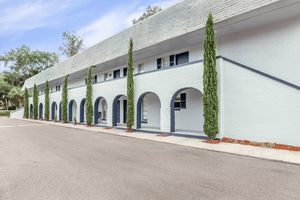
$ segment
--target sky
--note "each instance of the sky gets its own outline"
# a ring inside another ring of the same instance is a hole
[[[87,48],[131,26],[133,18],[138,18],[148,5],[157,5],[164,9],[177,3],[182,0],[50,0],[0,0],[0,56],[11,49],[19,47],[24,44],[28,46],[32,49],[37,49],[45,51],[58,52],[58,49],[62,42],[61,36],[64,31],[76,31],[84,40],[84,48]],[[7,70],[0,64],[0,71]]]

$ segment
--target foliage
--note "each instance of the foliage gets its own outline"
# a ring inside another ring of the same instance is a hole
[[[63,53],[61,54],[68,56],[66,57],[70,57],[76,54],[82,50],[83,48],[83,39],[80,39],[82,38],[75,33],[77,32],[64,32],[62,36],[62,40],[63,40],[62,46],[59,47],[59,50]]]
[[[49,108],[50,110],[49,100],[50,102],[49,97],[49,86],[48,79],[45,84],[45,120],[48,121],[49,121],[49,117],[50,113]]]
[[[24,116],[22,117],[26,118],[29,118],[29,101],[28,92],[27,88],[25,88],[24,93],[24,98],[23,96],[24,102]]]
[[[0,110],[0,116],[2,117],[6,116],[4,117],[8,117],[10,115],[10,111],[6,110]]]
[[[23,93],[21,87],[15,86],[13,86],[10,90],[8,94],[7,95],[7,96],[10,100],[11,105],[13,105],[13,106],[18,108],[22,106],[22,101]]]
[[[127,111],[126,124],[128,131],[132,131],[132,127],[134,123],[134,89],[133,70],[133,57],[132,53],[133,49],[133,42],[131,38],[130,40],[128,54],[128,66],[127,85]]]
[[[36,84],[34,84],[33,95],[33,118],[36,119],[38,118],[38,93],[37,89]]]
[[[93,114],[92,95],[92,67],[89,67],[87,76],[86,93],[86,122],[88,126],[91,126],[92,122]]]
[[[2,107],[4,109],[8,109],[9,103],[9,101],[8,94],[12,87],[9,83],[5,80],[3,75],[0,75],[0,107]]]
[[[19,86],[22,86],[25,80],[30,77],[54,65],[58,63],[59,60],[57,54],[43,51],[36,50],[32,50],[24,45],[19,48],[13,49],[1,56],[0,55],[0,60],[5,66],[10,68],[11,72],[6,72],[6,76],[8,80],[12,80],[13,83]]]
[[[218,103],[217,88],[218,80],[217,82],[216,61],[216,47],[214,30],[213,25],[213,18],[210,12],[206,25],[205,31],[204,52],[204,68],[203,79],[204,93],[203,97],[204,111],[204,133],[208,136],[210,140],[215,139],[218,132]]]
[[[68,83],[68,76],[65,76],[64,83],[63,81],[62,96],[62,119],[63,123],[67,123],[68,120],[67,117],[68,96],[67,91],[68,93],[67,89],[68,85],[67,87]]]
[[[153,6],[149,5],[145,10],[141,16],[137,19],[134,18],[132,21],[133,24],[137,24],[137,23],[142,21],[150,17],[151,16],[152,16],[161,11],[162,11],[162,8],[157,6]]]

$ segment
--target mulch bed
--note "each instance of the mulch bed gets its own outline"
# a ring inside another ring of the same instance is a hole
[[[228,143],[236,144],[247,145],[262,147],[269,148],[284,150],[292,151],[296,151],[300,152],[300,147],[288,145],[272,143],[262,142],[255,142],[247,140],[238,140],[230,138],[222,138],[221,142]]]

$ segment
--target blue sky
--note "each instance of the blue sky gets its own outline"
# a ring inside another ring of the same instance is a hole
[[[180,1],[181,0],[90,0],[13,0],[0,0],[0,55],[12,48],[20,47],[23,43],[33,49],[58,52],[58,48],[61,43],[61,36],[64,31],[76,31],[84,40],[85,49],[129,27],[133,18],[137,18],[148,5],[157,5],[166,8]],[[4,71],[3,66],[0,66],[0,71]]]

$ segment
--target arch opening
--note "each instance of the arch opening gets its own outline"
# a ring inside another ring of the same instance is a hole
[[[104,97],[99,97],[95,100],[94,107],[94,124],[107,125],[107,111],[108,107],[107,102]]]
[[[53,102],[51,106],[51,120],[53,121],[57,121],[58,120],[57,111],[58,108],[56,102]]]
[[[159,98],[159,96],[152,92],[148,92],[143,94],[139,97],[137,104],[137,128],[140,129],[146,129],[156,131],[160,131],[161,125],[161,103]]]
[[[113,104],[113,126],[126,126],[126,122],[127,108],[127,97],[124,95],[119,95],[114,99]]]
[[[77,122],[77,105],[75,101],[76,100],[71,100],[69,103],[69,108],[68,106],[69,110],[68,108],[69,112],[69,122]]]
[[[86,103],[85,105],[86,99],[85,98],[83,99],[82,100],[80,104],[80,123],[85,123],[86,121]]]
[[[173,96],[171,100],[171,117],[170,128],[171,132],[174,132],[180,134],[203,136],[203,126],[204,122],[203,111],[203,96],[200,90],[193,88],[184,88],[177,91]]]
[[[41,102],[39,105],[39,119],[41,119],[42,121],[43,117],[43,105]]]

